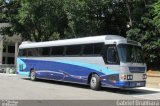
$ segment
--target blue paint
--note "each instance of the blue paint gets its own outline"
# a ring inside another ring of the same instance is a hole
[[[107,75],[118,74],[118,71],[115,71],[107,69],[106,67],[93,64],[84,63],[75,61],[69,61],[65,60],[61,61],[52,61],[34,60],[22,58],[18,58],[17,61],[18,65],[24,65],[22,70],[20,70],[19,66],[17,71],[20,75],[24,75],[29,76],[29,72],[31,68],[35,68],[33,69],[36,70],[36,75],[38,78],[42,78],[55,80],[59,80],[73,82],[82,83],[87,84],[88,82],[88,77],[91,72],[95,72],[101,77],[102,77],[106,76],[107,79],[107,76]],[[101,81],[104,83],[114,86],[116,86],[115,83],[112,82],[107,80],[108,81]]]
[[[27,69],[25,68],[27,67],[25,62],[23,61],[21,60],[23,59],[17,58],[17,66],[18,64],[17,68],[17,72],[19,75],[28,76],[29,76],[29,72],[27,72],[29,71],[25,72],[21,70]],[[23,65],[23,68],[21,69],[20,70],[20,65]]]
[[[59,62],[69,64],[79,66],[85,67],[91,69],[99,71],[100,71],[104,72],[102,73],[108,75],[113,74],[117,74],[118,72],[114,70],[107,69],[106,67],[98,65],[85,63],[86,62],[81,63],[83,62],[70,61],[65,60],[61,61],[56,61]]]

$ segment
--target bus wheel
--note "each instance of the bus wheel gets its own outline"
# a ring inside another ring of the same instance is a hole
[[[100,82],[100,78],[97,74],[93,74],[90,80],[90,88],[93,90],[99,90],[101,86]]]
[[[36,79],[36,74],[34,70],[32,70],[30,74],[30,80],[35,81]]]

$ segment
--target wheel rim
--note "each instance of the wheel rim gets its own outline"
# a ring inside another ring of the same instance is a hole
[[[94,87],[96,86],[97,82],[96,78],[94,77],[92,77],[91,80],[91,86]]]
[[[35,78],[35,72],[31,72],[31,80],[34,80]]]

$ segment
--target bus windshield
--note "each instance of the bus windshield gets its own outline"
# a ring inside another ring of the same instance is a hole
[[[120,61],[125,62],[130,62],[139,63],[143,63],[144,62],[143,59],[142,52],[142,48],[139,46],[124,44],[119,44],[118,47],[118,51],[120,59]]]

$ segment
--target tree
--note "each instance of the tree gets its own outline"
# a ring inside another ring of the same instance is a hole
[[[21,7],[19,11],[19,23],[23,26],[24,32],[22,35],[26,35],[28,38],[28,39],[36,41],[42,41],[54,39],[59,39],[60,37],[62,38],[64,37],[64,33],[67,26],[67,20],[66,15],[63,9],[63,0],[27,0],[23,0],[21,3]]]
[[[10,2],[5,2],[5,0],[3,0],[2,2],[1,0],[1,4],[2,4],[0,9],[1,13],[0,14],[1,18],[0,16],[0,21],[3,23],[10,23],[10,25],[6,27],[0,29],[0,34],[3,35],[13,36],[14,34],[18,33],[17,30],[18,25],[19,27],[18,18],[18,10],[20,6],[19,2],[21,1],[17,0],[13,0]]]
[[[56,39],[71,38],[85,36],[89,36],[107,34],[119,34],[125,37],[125,33],[127,29],[126,24],[129,20],[127,16],[128,14],[123,10],[127,8],[124,1],[120,0],[121,1],[115,0],[73,0],[40,0],[15,0],[8,4],[7,5],[7,10],[4,14],[6,15],[6,19],[10,22],[12,26],[11,27],[6,29],[4,32],[8,34],[13,35],[13,33],[20,33],[23,38],[23,39],[27,40],[38,41],[42,41]]]
[[[150,0],[146,2],[140,2],[142,1],[136,2],[142,7],[139,7],[133,8],[132,13],[133,11],[133,21],[134,21],[133,25],[129,31],[127,31],[127,36],[131,39],[141,42],[144,53],[144,56],[147,63],[150,68],[158,68],[156,67],[160,68],[160,67],[158,67],[160,62],[160,53],[159,55],[160,49],[160,34],[158,30],[158,26],[156,26],[160,24],[157,24],[159,19],[155,17],[157,17],[158,16],[156,8],[158,4],[156,0]],[[156,6],[155,4],[156,2]],[[135,6],[137,6],[136,4]]]
[[[72,32],[71,31],[71,35],[73,34],[74,37],[81,36],[90,36],[108,34],[118,34],[123,36],[127,35],[125,33],[127,29],[126,25],[129,19],[128,19],[126,11],[123,11],[127,8],[125,4],[125,1],[111,0],[71,0],[67,0],[65,4],[67,4],[65,8],[66,12],[67,10],[67,15],[69,22],[69,24],[68,25]]]
[[[13,0],[9,3],[0,2],[0,8],[3,8],[3,10],[0,14],[0,20],[8,22],[12,25],[1,30],[0,31],[1,34],[6,34],[11,36],[14,34],[20,34],[24,40],[39,41],[53,40],[58,39],[73,38],[85,36],[90,36],[108,34],[117,34],[126,37],[126,36],[131,39],[138,41],[142,43],[142,47],[144,51],[145,58],[148,64],[156,64],[160,63],[160,54],[157,53],[160,52],[160,1],[156,0]]]
[[[42,41],[55,39],[64,38],[64,33],[66,29],[67,25],[67,20],[65,12],[64,14],[63,4],[63,0],[33,0],[12,0],[10,3],[6,3],[5,6],[5,11],[1,14],[3,15],[5,20],[10,23],[11,26],[6,28],[2,28],[4,29],[0,31],[1,34],[6,35],[4,34],[9,35],[20,34],[24,40],[38,41]]]
[[[153,20],[156,26],[156,27],[160,34],[160,1],[159,1],[157,2],[153,5],[154,9],[154,16]]]

